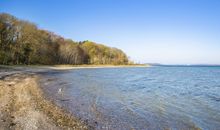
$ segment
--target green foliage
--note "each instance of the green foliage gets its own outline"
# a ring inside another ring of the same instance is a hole
[[[107,46],[88,41],[79,42],[75,42],[71,40],[66,39],[51,32],[44,30],[39,29],[36,25],[27,21],[20,20],[8,14],[2,13],[4,14],[0,14],[0,64],[15,64],[13,65],[22,64],[73,64],[77,65],[84,64],[128,64],[128,58],[124,52],[116,48],[107,47]]]
[[[111,48],[101,44],[97,44],[93,42],[87,41],[85,41],[80,44],[81,46],[88,55],[89,56],[89,60],[88,63],[91,64],[127,64],[128,62],[128,60],[126,54],[122,53],[124,52],[116,48]]]

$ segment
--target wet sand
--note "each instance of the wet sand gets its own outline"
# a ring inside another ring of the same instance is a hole
[[[87,69],[94,68],[120,68],[135,67],[150,67],[150,65],[141,64],[139,65],[60,65],[48,66],[47,68],[55,70],[63,70],[78,69],[84,69],[89,68]]]
[[[12,129],[20,130],[45,130],[76,129],[89,129],[84,123],[79,120],[75,118],[70,114],[64,110],[55,105],[50,101],[46,99],[42,91],[39,86],[38,81],[40,77],[35,74],[27,73],[22,73],[17,71],[13,71],[3,70],[1,67],[0,74],[0,130],[14,130]]]

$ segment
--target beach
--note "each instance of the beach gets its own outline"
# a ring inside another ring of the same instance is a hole
[[[7,69],[5,70],[1,68],[0,72],[1,76],[0,83],[0,129],[3,130],[17,129],[28,130],[33,130],[38,129],[47,130],[51,129],[55,130],[66,129],[89,129],[84,123],[77,119],[76,119],[70,114],[61,108],[60,108],[50,101],[46,99],[44,95],[39,86],[38,81],[40,77],[36,74],[32,72],[24,72],[20,70],[15,70]]]

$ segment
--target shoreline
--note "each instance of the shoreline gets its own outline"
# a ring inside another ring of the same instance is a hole
[[[151,67],[148,65],[53,65],[55,66],[50,66],[47,68],[58,70],[62,70],[77,69],[85,69],[100,68],[125,68],[140,67]]]
[[[87,125],[81,121],[75,118],[69,113],[63,109],[59,107],[45,97],[43,92],[38,84],[39,76],[35,74],[11,74],[13,75],[6,76],[0,79],[0,129],[39,129],[52,129],[56,130],[63,129],[88,129]]]
[[[54,70],[67,70],[76,69],[99,68],[114,68],[137,67],[147,67],[149,66],[137,65],[122,65],[118,66],[108,65],[82,65],[78,66],[66,65],[44,66],[12,66],[0,65],[0,129],[4,130],[17,129],[24,129],[28,130],[30,129],[35,130],[40,129],[44,130],[51,129],[55,130],[66,129],[83,129],[94,129],[92,124],[88,125],[87,122],[84,122],[77,118],[69,112],[64,108],[59,107],[54,101],[47,97],[43,90],[44,85],[39,82],[43,78],[40,73],[43,72],[47,73]]]
[[[57,105],[54,101],[47,97],[43,90],[44,85],[41,83],[41,79],[44,79],[41,74],[41,72],[46,73],[53,71],[60,70],[83,69],[92,68],[115,68],[138,67],[147,67],[149,66],[137,65],[133,66],[130,65],[126,66],[122,65],[120,66],[104,65],[96,66],[98,65],[75,66],[67,65],[45,66],[12,66],[0,65],[0,129],[4,130],[17,129],[24,129],[28,130],[30,129],[35,130],[40,129],[44,130],[51,129],[55,130],[66,129],[83,129],[93,129],[94,126],[90,124],[90,125],[77,118],[65,109]]]
[[[1,68],[8,69],[19,69],[23,70],[26,69],[46,69],[59,70],[63,70],[80,69],[84,69],[101,68],[127,68],[138,67],[142,68],[147,67],[151,67],[151,65],[145,64],[138,64],[136,65],[0,65],[0,70]]]

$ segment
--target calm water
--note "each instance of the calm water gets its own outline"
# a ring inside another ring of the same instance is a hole
[[[148,68],[118,68],[80,69],[67,71],[49,75],[56,79],[56,87],[50,87],[48,92],[58,91],[61,86],[64,93],[60,94],[56,94],[56,102],[70,111],[75,115],[94,127],[96,129],[140,129],[155,129],[159,130],[168,129],[193,129],[200,128],[206,130],[215,130],[220,129],[220,67],[152,67]]]

